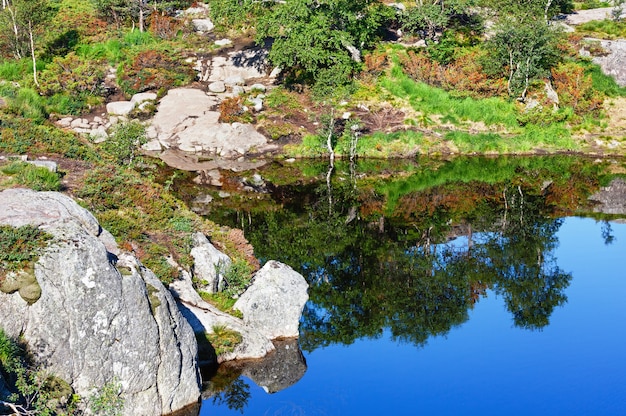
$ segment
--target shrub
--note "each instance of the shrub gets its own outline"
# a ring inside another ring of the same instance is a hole
[[[101,95],[103,92],[103,85],[105,73],[104,62],[99,59],[94,60],[81,57],[72,52],[63,57],[57,57],[46,68],[41,74],[40,79],[40,88],[42,93],[48,96],[63,93],[72,96],[83,97],[86,95]]]
[[[111,135],[102,145],[104,151],[116,161],[120,165],[132,165],[138,151],[141,146],[146,143],[147,139],[145,126],[139,122],[133,121],[116,124]]]
[[[27,225],[22,227],[0,226],[0,271],[13,271],[22,269],[30,263],[36,261],[43,247],[47,245],[52,236],[38,229],[37,227]]]
[[[252,268],[248,262],[242,259],[239,259],[232,262],[230,266],[223,272],[223,278],[225,283],[225,287],[223,291],[225,294],[231,297],[235,297],[243,293],[250,282],[251,278]],[[217,274],[220,274],[219,269]]]
[[[224,123],[243,122],[248,122],[252,121],[252,114],[248,111],[244,109],[243,102],[244,101],[239,95],[234,97],[226,98],[220,103],[219,108],[220,114],[219,121]]]
[[[151,50],[148,50],[137,53],[130,63],[124,66],[120,74],[119,81],[120,86],[126,93],[131,94],[151,90],[168,89],[175,86],[191,82],[195,78],[195,73],[190,66],[181,63],[162,52]]]
[[[115,416],[122,415],[122,411],[124,406],[124,402],[120,395],[122,386],[116,379],[105,384],[104,386],[88,399],[89,404],[89,408],[94,415],[105,416]]]
[[[573,62],[569,62],[560,64],[551,71],[553,85],[559,97],[560,104],[566,106],[572,107],[576,115],[581,115],[592,112],[596,113],[601,110],[604,97],[602,93],[597,92],[593,87],[593,82],[591,76],[585,73],[585,68]]]

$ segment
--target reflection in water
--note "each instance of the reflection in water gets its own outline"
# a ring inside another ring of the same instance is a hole
[[[227,362],[216,368],[205,368],[203,374],[203,380],[210,380],[204,384],[203,400],[211,399],[215,405],[226,405],[229,409],[243,412],[250,397],[250,385],[243,380],[240,376],[246,376],[267,393],[275,393],[291,386],[298,382],[304,375],[307,369],[306,362],[298,343],[298,339],[288,339],[284,340],[273,340],[275,350],[263,359],[231,362]]]
[[[222,210],[217,212],[217,199],[212,202],[210,217],[242,228],[260,260],[276,259],[291,266],[305,276],[311,286],[301,325],[300,345],[307,353],[332,344],[349,345],[362,338],[379,338],[387,330],[395,340],[421,346],[467,321],[471,310],[490,289],[503,298],[515,326],[532,330],[546,328],[555,309],[568,301],[564,291],[571,283],[572,275],[560,269],[554,254],[559,242],[556,235],[563,222],[561,216],[590,212],[587,197],[599,189],[601,179],[606,177],[603,165],[582,159],[560,157],[524,159],[459,159],[452,162],[430,161],[393,173],[383,167],[371,168],[367,175],[343,174],[338,165],[330,187],[326,182],[323,166],[317,168],[319,181],[267,187],[274,192],[246,208],[227,207],[234,199],[221,200]],[[219,373],[210,381],[215,401],[242,411],[250,390],[238,375],[244,374],[271,392],[296,382],[307,368],[304,361],[281,359],[270,365],[279,375],[260,366],[235,371],[236,376],[225,377]],[[613,239],[608,221],[601,234],[608,245]],[[280,172],[264,171],[262,176],[281,178]]]

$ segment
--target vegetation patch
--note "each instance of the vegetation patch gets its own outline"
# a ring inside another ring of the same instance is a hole
[[[16,161],[4,166],[0,167],[0,171],[5,174],[9,175],[9,179],[4,181],[0,181],[0,186],[4,187],[13,186],[23,186],[38,191],[58,191],[62,188],[59,174],[44,167],[40,167],[33,164],[19,161]]]
[[[25,348],[9,336],[0,327],[0,374],[5,381],[9,392],[5,397],[0,390],[0,400],[11,403],[13,410],[20,411],[24,415],[77,415],[76,406],[80,398],[73,394],[72,388],[67,382],[44,371],[35,366]]]
[[[231,315],[239,318],[243,318],[241,311],[232,308],[237,300],[222,292],[214,293],[210,293],[202,291],[198,291],[199,294],[203,300],[209,303],[217,308],[222,311]]]
[[[241,334],[224,326],[217,325],[212,328],[212,333],[206,333],[206,338],[213,347],[217,355],[219,356],[223,354],[233,352],[236,347],[241,343],[242,339]]]

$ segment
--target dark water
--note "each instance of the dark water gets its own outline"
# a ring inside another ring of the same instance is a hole
[[[626,217],[626,198],[619,181],[625,171],[623,161],[597,161],[567,156],[525,159],[457,159],[453,161],[398,162],[394,165],[377,162],[335,166],[326,182],[327,164],[277,165],[259,172],[256,178],[250,173],[224,174],[222,187],[190,190],[179,185],[179,193],[192,202],[214,196],[211,204],[199,206],[209,218],[243,228],[261,261],[277,258],[302,273],[310,284],[310,298],[301,320],[299,345],[279,345],[279,355],[253,368],[221,368],[207,385],[201,415],[417,415],[511,415],[626,415],[626,225],[619,220]]]

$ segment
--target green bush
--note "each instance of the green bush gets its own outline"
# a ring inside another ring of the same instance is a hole
[[[53,60],[40,75],[40,89],[43,94],[47,96],[63,95],[75,103],[66,107],[77,107],[71,114],[77,114],[86,107],[87,97],[99,97],[104,93],[103,89],[103,85],[105,74],[105,68],[103,60],[91,60],[83,58],[73,53],[71,53],[63,57],[58,57]]]
[[[137,154],[141,146],[146,143],[147,139],[145,126],[141,123],[133,120],[133,121],[121,123],[114,126],[112,134],[102,145],[103,150],[120,165],[132,165]]]
[[[103,416],[118,416],[123,414],[124,401],[120,396],[122,387],[118,380],[114,380],[107,383],[93,395],[88,400],[89,408],[94,415]]]
[[[225,287],[223,291],[225,294],[231,297],[236,297],[245,291],[251,280],[252,268],[248,262],[242,259],[238,259],[230,263],[232,264],[223,271],[223,278],[225,282]],[[220,270],[218,270],[218,274],[220,274]]]
[[[55,153],[72,159],[91,160],[96,160],[100,157],[83,141],[73,133],[64,131],[46,123],[42,124],[35,123],[31,120],[10,114],[0,112],[0,151],[17,154],[32,154]]]

